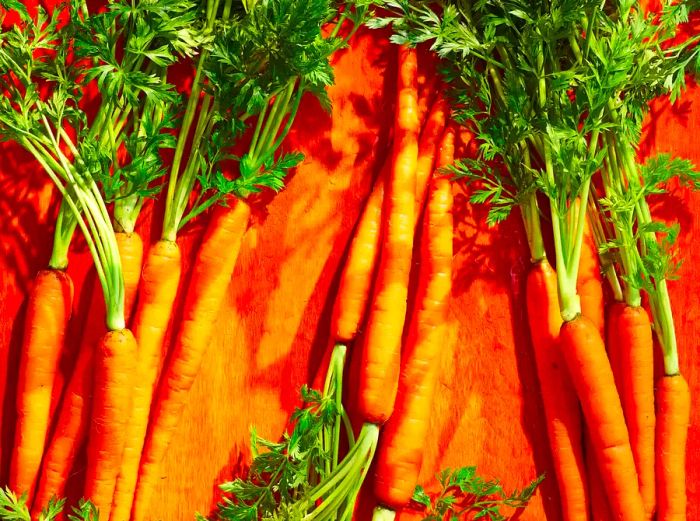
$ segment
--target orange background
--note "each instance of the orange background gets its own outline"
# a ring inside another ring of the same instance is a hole
[[[342,263],[353,228],[386,152],[394,100],[395,48],[389,45],[383,33],[360,31],[351,49],[337,55],[332,117],[322,112],[315,99],[305,98],[287,146],[305,152],[306,158],[280,194],[259,202],[218,320],[212,343],[171,446],[153,507],[154,519],[173,521],[193,519],[193,512],[208,513],[218,498],[217,483],[244,472],[250,459],[249,428],[254,425],[261,436],[278,439],[298,401],[298,388],[312,378],[328,340],[328,320]],[[560,520],[556,486],[547,444],[542,408],[525,315],[524,276],[528,264],[527,247],[517,213],[491,230],[484,225],[485,209],[468,205],[463,188],[454,185],[456,223],[453,297],[450,308],[451,332],[442,360],[442,369],[421,479],[426,485],[440,468],[477,464],[481,475],[500,478],[506,490],[523,486],[543,471],[549,475],[519,520]],[[14,423],[15,381],[28,287],[34,274],[48,262],[56,203],[53,189],[30,156],[13,145],[0,146],[0,368],[2,419],[0,426],[0,483],[6,482]],[[680,270],[680,280],[669,283],[678,332],[681,366],[696,397],[700,390],[700,359],[693,340],[700,335],[700,286],[693,260],[700,258],[700,212],[692,212],[700,203],[700,196],[678,187],[671,194],[652,201],[656,216],[681,222],[680,252],[685,261]],[[662,150],[700,162],[695,136],[700,122],[700,98],[694,83],[677,107],[663,101],[655,102],[639,155]],[[75,349],[94,279],[85,246],[79,241],[72,253],[69,270],[76,284],[75,314],[67,350]],[[700,519],[700,419],[695,406],[689,435],[688,468],[689,519]],[[147,242],[159,238],[162,204],[147,206],[139,229]],[[187,270],[203,229],[201,219],[183,232],[180,242]],[[365,493],[357,519],[368,519],[373,500]],[[79,490],[80,472],[74,476],[74,489]],[[63,373],[70,368],[68,353]],[[347,387],[352,401],[352,381]]]

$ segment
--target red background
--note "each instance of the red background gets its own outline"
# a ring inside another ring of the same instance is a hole
[[[216,333],[171,446],[153,507],[154,519],[173,521],[192,519],[193,512],[208,513],[216,501],[218,483],[244,471],[249,460],[249,429],[253,424],[262,437],[278,438],[298,401],[298,388],[312,376],[328,340],[328,320],[340,269],[353,228],[387,148],[394,96],[395,50],[380,33],[360,31],[351,50],[341,52],[336,60],[337,83],[331,90],[333,116],[325,115],[313,98],[305,99],[288,143],[307,155],[283,192],[256,208],[253,225],[246,235],[237,266],[215,328]],[[442,360],[442,369],[421,481],[427,485],[439,468],[476,464],[483,476],[500,478],[506,489],[523,486],[541,472],[549,473],[521,520],[560,520],[556,487],[547,445],[542,408],[524,311],[524,274],[527,267],[527,248],[519,218],[514,214],[504,224],[488,229],[484,223],[485,209],[467,205],[465,192],[455,184],[456,217],[454,287],[450,309],[451,333]],[[6,482],[14,423],[14,388],[28,287],[35,272],[48,263],[55,206],[54,190],[29,154],[6,143],[0,149],[0,371],[2,415],[0,445],[0,483]],[[656,216],[681,222],[679,248],[684,260],[678,280],[669,284],[677,325],[682,370],[696,397],[700,389],[700,359],[693,340],[700,334],[700,284],[693,261],[700,258],[699,195],[680,187],[652,203]],[[654,103],[639,156],[662,150],[700,163],[695,137],[700,121],[699,91],[693,83],[677,107],[664,100]],[[69,271],[76,283],[75,313],[67,349],[75,348],[91,290],[90,258],[79,243],[72,253]],[[700,417],[695,406],[689,435],[688,468],[689,519],[700,519]],[[147,242],[159,238],[162,207],[148,205],[139,228]],[[187,269],[202,233],[203,218],[184,231],[180,240]],[[365,496],[358,519],[367,519],[372,500]]]

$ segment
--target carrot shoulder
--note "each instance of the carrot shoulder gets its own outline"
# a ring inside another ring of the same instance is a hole
[[[365,420],[372,423],[383,424],[390,416],[397,391],[401,342],[405,318],[408,283],[413,245],[415,217],[416,169],[419,125],[417,109],[416,70],[416,50],[404,46],[399,49],[399,74],[397,111],[392,166],[383,207],[382,230],[384,242],[380,257],[376,286],[373,296],[365,334],[362,341],[361,356],[359,410]]]
[[[139,473],[132,511],[132,518],[136,521],[143,520],[148,513],[151,494],[157,482],[161,463],[186,403],[188,393],[198,373],[207,347],[210,341],[216,318],[227,291],[250,215],[250,207],[243,200],[238,200],[233,208],[217,207],[208,227],[192,272],[186,295],[182,321],[175,340],[175,345],[161,376],[156,393],[145,443],[139,467]]]
[[[66,327],[71,314],[73,294],[72,279],[63,271],[55,269],[45,269],[37,274],[29,297],[20,360],[17,395],[17,424],[11,462],[9,485],[12,490],[18,493],[28,493],[30,502],[33,495],[48,433],[51,398],[60,355],[62,351]]]

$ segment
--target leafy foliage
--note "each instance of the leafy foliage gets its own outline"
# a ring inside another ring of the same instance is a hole
[[[0,520],[7,521],[32,521],[27,502],[27,497],[26,493],[18,496],[7,487],[0,490]],[[99,513],[96,507],[90,501],[80,500],[79,504],[71,509],[71,513],[67,515],[69,521],[99,521]],[[49,502],[42,510],[37,521],[55,521],[63,512],[65,503],[65,499],[58,500],[53,497]]]
[[[544,478],[544,473],[521,490],[514,490],[509,494],[504,491],[498,480],[486,480],[477,474],[477,468],[472,466],[455,469],[445,469],[436,476],[441,486],[440,492],[432,497],[420,486],[416,486],[412,500],[426,508],[424,521],[440,521],[447,519],[455,521],[468,514],[470,519],[488,519],[492,521],[503,521],[507,518],[500,512],[502,507],[516,509],[526,507],[530,499]]]

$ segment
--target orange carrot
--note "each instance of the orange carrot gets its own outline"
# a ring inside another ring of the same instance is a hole
[[[590,429],[593,450],[600,469],[601,478],[606,490],[613,518],[625,521],[638,521],[645,518],[644,508],[639,488],[635,485],[638,481],[631,447],[619,396],[615,387],[614,379],[603,341],[594,323],[582,315],[577,315],[574,319],[564,322],[560,331],[560,342],[567,368],[582,407],[587,424]]]
[[[390,416],[397,391],[401,342],[405,318],[409,276],[413,244],[415,217],[416,170],[419,124],[417,110],[416,71],[416,51],[403,45],[399,50],[399,71],[397,112],[391,174],[389,178],[382,216],[382,229],[384,244],[380,256],[379,271],[361,351],[361,358],[359,411],[367,422],[383,424]]]
[[[94,349],[106,328],[104,324],[105,306],[100,285],[96,284],[91,300],[88,316],[77,359],[58,411],[58,419],[52,433],[42,465],[41,476],[32,509],[32,517],[37,517],[52,496],[63,497],[66,482],[78,452],[85,440],[88,430],[93,377],[92,366]],[[134,233],[116,233],[125,287],[125,308],[127,317],[135,300],[142,263],[143,248],[140,236]]]
[[[444,347],[444,341],[447,330],[447,305],[451,289],[453,246],[452,192],[451,182],[446,177],[436,177],[432,182],[425,218],[417,296],[418,306],[410,327],[406,345],[403,352],[405,360],[402,364],[398,391],[394,413],[383,428],[376,464],[374,489],[376,498],[382,505],[395,509],[405,506],[410,500],[420,472],[424,445],[432,410],[432,402],[439,369],[438,358]],[[454,152],[454,129],[448,129],[443,139],[440,166],[451,163]]]
[[[578,294],[580,298],[581,314],[591,320],[597,327],[601,335],[605,335],[603,288],[599,256],[593,235],[587,219],[585,223],[581,247],[581,253],[576,288]]]
[[[658,507],[657,521],[685,521],[687,514],[686,472],[685,465],[687,437],[690,420],[691,401],[688,383],[681,374],[663,376],[657,384],[656,396],[657,402],[656,469]]]
[[[416,165],[416,179],[415,218],[417,224],[424,203],[434,165],[440,139],[444,132],[448,110],[447,101],[439,94],[430,111],[428,118],[420,136],[418,151],[418,157]],[[454,138],[452,141],[452,148],[454,148]],[[451,159],[448,163],[452,163]]]
[[[99,510],[101,518],[109,519],[117,476],[121,462],[131,403],[131,394],[136,363],[136,341],[129,329],[108,332],[98,346],[94,358],[94,381],[90,430],[87,454],[87,467],[84,497],[89,498]]]
[[[45,269],[37,274],[29,297],[20,360],[17,396],[17,424],[11,462],[9,485],[12,490],[18,493],[27,493],[30,502],[34,491],[48,432],[51,397],[67,324],[72,311],[73,289],[72,279],[63,271],[56,269]]]
[[[623,384],[622,379],[622,375],[623,371],[621,363],[621,352],[622,348],[619,344],[620,337],[617,333],[619,330],[619,324],[621,317],[624,313],[627,306],[624,302],[615,302],[608,307],[606,322],[606,346],[618,393],[621,393]]]
[[[562,504],[563,518],[570,521],[588,519],[588,493],[585,475],[581,415],[577,398],[563,359],[559,343],[559,333],[562,322],[558,299],[556,274],[545,258],[531,267],[527,277],[526,296],[528,319],[543,403],[549,442]]]
[[[340,283],[331,321],[331,335],[340,342],[348,342],[354,340],[364,315],[367,301],[369,296],[373,273],[379,251],[382,205],[384,190],[385,178],[388,174],[391,161],[386,161],[381,173],[375,182],[371,193],[366,203],[350,247],[341,276]]]
[[[611,331],[611,335],[616,336],[616,345],[619,349],[619,366],[621,370],[621,387],[619,391],[639,480],[639,486],[648,520],[652,517],[656,504],[654,462],[655,416],[654,407],[654,376],[653,343],[650,320],[645,309],[641,307],[625,306],[614,323],[615,330]]]
[[[116,485],[111,516],[111,520],[128,521],[131,510],[141,454],[147,429],[152,397],[163,355],[164,338],[169,324],[181,274],[181,260],[180,251],[176,243],[165,240],[161,240],[152,247],[145,262],[141,280],[139,301],[134,319],[133,330],[138,347],[136,374],[133,388],[132,407],[127,428],[124,452]]]
[[[186,296],[182,321],[175,342],[174,348],[160,379],[152,411],[146,439],[140,463],[132,513],[132,518],[136,521],[143,520],[148,513],[151,495],[158,480],[161,463],[186,403],[188,393],[198,373],[213,331],[216,318],[225,296],[236,262],[244,234],[249,222],[250,208],[244,200],[238,200],[232,209],[217,207],[209,224],[193,269]]]

